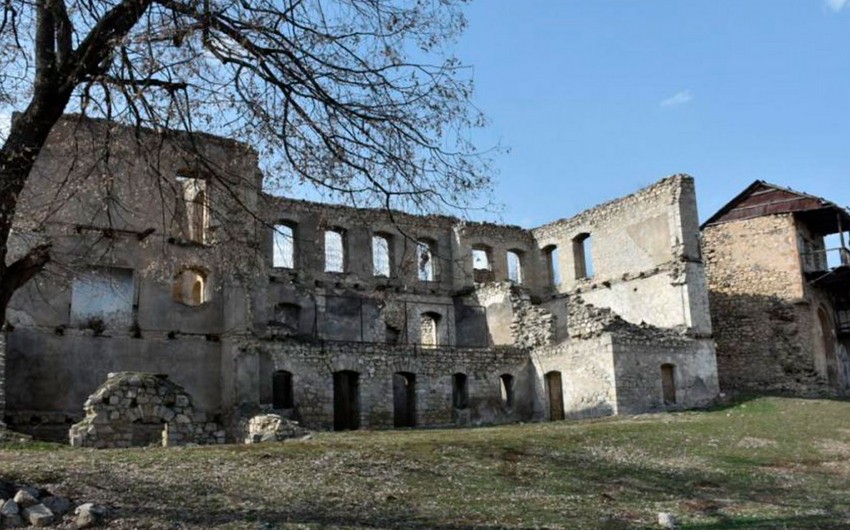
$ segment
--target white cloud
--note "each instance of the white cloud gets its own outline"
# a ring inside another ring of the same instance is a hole
[[[835,12],[841,11],[847,4],[848,0],[825,0],[825,3],[828,8]]]
[[[671,107],[684,105],[688,103],[693,99],[693,95],[690,90],[685,90],[679,92],[668,98],[661,101],[660,104],[661,107]]]
[[[11,115],[4,112],[0,112],[0,142],[4,142],[9,132],[10,127],[11,123]]]

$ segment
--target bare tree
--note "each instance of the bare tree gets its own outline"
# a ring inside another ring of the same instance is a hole
[[[459,0],[5,0],[0,21],[0,104],[21,108],[0,151],[0,309],[4,314],[11,295],[50,262],[50,241],[35,245],[8,265],[10,236],[19,198],[50,131],[66,111],[158,131],[176,129],[191,135],[200,130],[232,137],[253,145],[260,154],[270,189],[294,180],[316,185],[364,203],[430,211],[441,204],[462,204],[490,186],[483,162],[469,141],[469,128],[482,124],[481,116],[470,103],[471,84],[464,67],[444,49],[465,27]]]

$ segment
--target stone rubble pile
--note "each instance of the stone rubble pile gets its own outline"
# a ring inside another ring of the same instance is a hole
[[[282,441],[287,439],[300,438],[310,435],[310,431],[300,426],[298,422],[289,420],[278,414],[268,413],[256,415],[247,420],[244,431],[245,435],[244,442],[248,444],[254,443]]]
[[[72,528],[81,529],[94,527],[100,525],[104,521],[106,514],[106,509],[92,503],[76,503],[65,497],[54,495],[45,490],[11,483],[0,482],[0,528],[48,527],[54,525],[60,525],[64,528]]]

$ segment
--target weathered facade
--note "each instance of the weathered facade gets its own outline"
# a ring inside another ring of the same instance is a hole
[[[850,214],[844,209],[824,199],[757,180],[708,220],[702,227],[704,249],[721,388],[728,391],[815,393],[844,393],[850,385],[850,255],[846,246],[844,233],[850,226]],[[838,247],[826,249],[824,237],[840,233]]]
[[[69,119],[56,128],[37,165],[21,209],[20,238],[50,238],[72,265],[65,276],[48,270],[16,294],[9,315],[6,361],[6,422],[19,429],[54,438],[82,418],[84,403],[112,372],[151,372],[165,375],[192,396],[194,410],[226,429],[235,410],[272,409],[311,428],[339,429],[478,424],[629,413],[704,405],[717,395],[718,385],[692,178],[672,176],[627,197],[598,206],[575,217],[532,229],[290,200],[263,194],[255,154],[243,144],[205,137],[203,163],[180,149],[181,137],[163,148],[155,144],[163,135],[146,132],[137,141],[128,129]],[[67,189],[63,182],[86,182],[91,174],[102,178]]]

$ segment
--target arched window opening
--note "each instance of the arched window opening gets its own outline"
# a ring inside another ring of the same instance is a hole
[[[273,404],[274,409],[290,409],[294,407],[293,389],[292,378],[292,373],[285,371],[278,371],[273,374],[272,386]]]
[[[178,221],[182,234],[185,239],[199,243],[208,243],[209,215],[206,179],[178,175],[176,178],[179,197],[177,213]]]
[[[592,258],[592,241],[590,233],[582,233],[575,237],[572,242],[575,268],[575,278],[578,279],[592,278],[594,275],[594,268]]]
[[[551,286],[558,286],[561,282],[561,278],[559,264],[559,248],[555,245],[549,245],[543,249],[543,251],[547,267],[548,277],[548,281]]]
[[[273,242],[273,266],[277,268],[286,268],[291,269],[295,267],[295,229],[293,225],[289,224],[276,224],[274,227]]]
[[[389,236],[382,234],[375,234],[372,238],[373,275],[379,277],[390,277],[391,273],[391,249]]]
[[[453,408],[462,410],[468,408],[468,379],[465,373],[455,373],[452,377],[452,400]]]
[[[438,330],[440,318],[439,314],[429,312],[427,313],[423,313],[420,318],[420,343],[424,347],[434,347],[438,345]]]
[[[417,244],[417,261],[418,277],[420,281],[429,282],[435,280],[436,272],[434,261],[434,243],[430,241],[420,240]]]
[[[345,255],[344,234],[342,230],[338,229],[325,231],[325,272],[329,272],[340,273],[345,271]]]
[[[662,394],[664,405],[670,405],[675,404],[677,400],[676,395],[675,365],[671,364],[661,364],[662,390]]]
[[[514,398],[514,377],[509,374],[503,374],[500,376],[501,400],[504,407],[509,408],[513,406]]]
[[[205,271],[195,268],[189,268],[182,271],[175,277],[173,288],[173,296],[174,300],[185,305],[193,307],[201,305],[209,301],[210,297],[209,292],[209,284]]]
[[[515,284],[523,284],[523,275],[521,255],[519,251],[507,251],[508,279]]]

